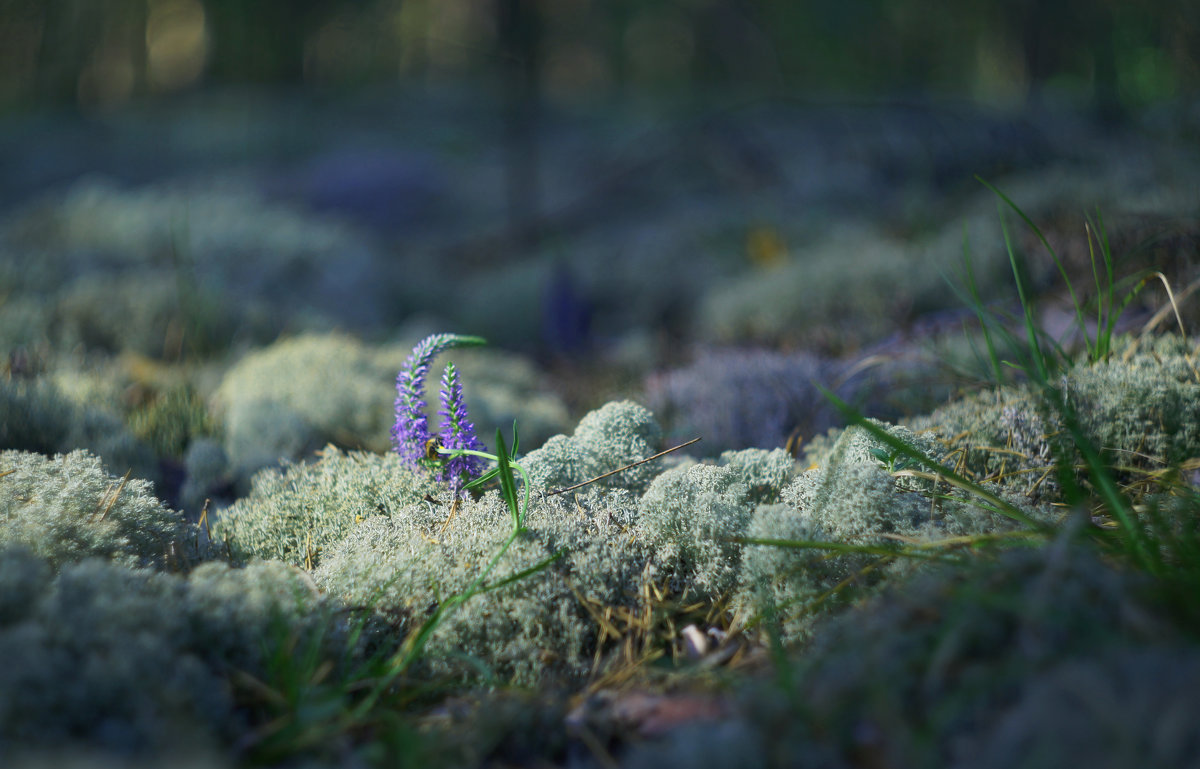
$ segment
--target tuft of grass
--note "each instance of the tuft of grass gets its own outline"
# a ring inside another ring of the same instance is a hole
[[[1147,473],[1125,488],[1117,481],[1117,471],[1088,436],[1064,388],[1062,373],[1079,363],[1064,344],[1037,327],[1032,294],[1004,214],[1010,209],[1028,226],[1052,258],[1070,296],[1084,349],[1081,363],[1091,365],[1107,361],[1113,353],[1118,319],[1150,280],[1162,280],[1174,309],[1174,298],[1162,273],[1147,272],[1123,282],[1115,279],[1113,255],[1100,213],[1085,218],[1096,296],[1094,335],[1085,320],[1088,313],[1063,263],[1037,225],[1003,192],[982,179],[978,180],[997,196],[1002,230],[1020,306],[1019,317],[987,307],[981,300],[971,263],[969,244],[964,236],[964,286],[956,289],[977,317],[995,386],[1001,386],[1010,370],[1028,382],[1042,407],[1059,418],[1061,439],[1051,442],[1053,470],[1059,481],[1062,507],[1077,510],[1086,522],[1073,536],[1087,541],[1110,560],[1153,577],[1160,594],[1153,600],[1167,603],[1186,626],[1200,633],[1200,613],[1193,598],[1200,590],[1200,532],[1194,522],[1200,517],[1200,492],[1180,481],[1181,467]],[[892,476],[906,476],[945,485],[967,495],[978,506],[1019,523],[1017,531],[944,538],[933,542],[893,542],[865,544],[757,537],[739,539],[743,544],[823,551],[830,557],[849,554],[869,557],[865,569],[873,570],[898,560],[964,562],[963,552],[976,554],[1000,547],[1047,545],[1063,534],[1065,524],[1050,524],[980,482],[939,462],[913,443],[891,433],[824,388],[818,388],[850,424],[862,428],[884,446],[870,452]],[[861,572],[817,595],[804,597],[804,611],[812,610],[855,583]],[[778,625],[781,607],[769,605],[750,624]]]
[[[1084,318],[1084,308],[1061,260],[1037,225],[1005,193],[981,178],[975,177],[999,198],[1001,224],[1021,306],[1026,335],[1024,351],[1011,335],[1006,337],[1008,348],[1019,355],[1004,364],[1018,368],[1033,385],[1048,407],[1061,418],[1071,443],[1085,459],[1088,481],[1097,494],[1105,512],[1119,524],[1119,550],[1140,567],[1150,571],[1161,571],[1162,564],[1153,552],[1145,529],[1135,522],[1130,501],[1119,488],[1112,473],[1102,460],[1099,451],[1084,434],[1073,408],[1052,376],[1062,369],[1070,367],[1072,359],[1056,341],[1050,340],[1051,355],[1043,345],[1046,335],[1036,327],[1033,308],[1005,220],[1003,203],[1020,217],[1036,236],[1052,258],[1069,293],[1089,365],[1107,359],[1111,351],[1113,333],[1120,314],[1149,278],[1142,278],[1119,304],[1115,303],[1112,255],[1099,211],[1094,224],[1088,217],[1088,243],[1098,295],[1097,309],[1098,317],[1096,336],[1092,339]],[[1056,446],[1055,465],[1067,505],[1077,506],[1088,503],[1086,492],[1074,481],[1074,470],[1060,447]],[[981,322],[986,338],[989,328],[1004,329],[1003,325],[980,304],[977,299],[972,308]],[[1103,275],[1097,263],[1091,230],[1096,232],[1103,269]],[[993,344],[988,341],[994,371],[1000,366]],[[1102,528],[1097,536],[1112,539]]]
[[[1181,330],[1186,335],[1169,282],[1161,272],[1146,269],[1119,281],[1114,275],[1115,262],[1101,211],[1083,215],[1094,287],[1094,334],[1086,321],[1091,312],[1071,279],[1064,263],[1041,229],[1010,197],[986,180],[975,177],[996,195],[999,219],[1021,311],[1019,317],[984,305],[978,290],[968,239],[964,228],[962,287],[948,280],[952,289],[976,315],[986,352],[986,361],[994,384],[1000,384],[1008,379],[1004,372],[1024,373],[1045,380],[1073,366],[1076,361],[1063,340],[1054,339],[1036,324],[1034,303],[1023,262],[1016,249],[1005,211],[1014,213],[1042,245],[1053,262],[1069,295],[1077,329],[1083,346],[1083,359],[1090,365],[1106,360],[1112,355],[1119,319],[1135,298],[1154,280],[1162,283]]]
[[[1098,524],[1084,528],[1090,540],[1108,555],[1155,577],[1164,588],[1164,594],[1179,597],[1184,586],[1194,596],[1200,587],[1200,537],[1194,525],[1179,524],[1200,511],[1200,497],[1193,488],[1175,482],[1166,485],[1152,481],[1143,485],[1142,499],[1136,499],[1120,486],[1111,467],[1083,430],[1074,407],[1053,375],[1072,364],[1072,357],[1035,327],[1033,309],[1003,215],[1005,205],[1019,216],[1050,254],[1069,292],[1089,366],[1110,358],[1118,319],[1136,295],[1154,278],[1162,282],[1184,338],[1186,334],[1169,283],[1161,273],[1152,271],[1132,277],[1132,287],[1119,297],[1114,272],[1114,261],[1101,214],[1086,217],[1086,231],[1097,298],[1095,337],[1091,336],[1085,321],[1085,311],[1062,262],[1036,224],[1006,195],[990,183],[978,179],[998,197],[1005,240],[1021,305],[1026,335],[1023,348],[1007,329],[1006,318],[989,311],[979,299],[970,267],[969,248],[964,248],[967,283],[966,295],[983,331],[993,372],[999,377],[1001,364],[1019,370],[1033,386],[1045,405],[1060,418],[1069,443],[1083,459],[1085,484],[1075,482],[1075,470],[1060,443],[1055,448],[1055,466],[1067,505],[1087,510]],[[1174,511],[1187,510],[1182,519],[1164,514],[1162,502],[1146,492],[1156,488],[1167,492]],[[1000,335],[1012,358],[1001,361],[992,334]],[[844,410],[851,422],[862,423],[862,417]],[[914,456],[907,448],[893,447],[907,456]],[[1176,468],[1167,475],[1178,477],[1180,469]]]

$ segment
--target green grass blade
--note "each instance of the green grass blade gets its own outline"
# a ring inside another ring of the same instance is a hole
[[[563,548],[534,565],[507,577],[495,583],[487,585],[479,589],[478,593],[483,593],[493,591],[542,571],[566,555],[570,551],[566,548]]]
[[[963,229],[963,252],[964,274],[968,295],[968,304],[974,312],[979,321],[996,385],[1002,384],[1003,379],[1000,361],[991,333],[986,312],[977,288],[970,252],[969,239],[967,227],[964,222]]]
[[[467,490],[476,488],[486,484],[496,478],[499,474],[499,468],[492,468],[464,485],[462,489]]]
[[[822,550],[831,552],[891,557],[908,557],[920,560],[946,560],[944,556],[926,553],[900,547],[892,547],[865,545],[858,545],[847,543],[801,540],[793,540],[766,538],[732,537],[729,541],[745,545],[759,545],[793,549],[805,549]]]
[[[1106,508],[1111,512],[1127,539],[1135,562],[1142,568],[1152,573],[1160,572],[1161,560],[1156,549],[1152,548],[1146,539],[1146,533],[1134,516],[1132,508],[1096,449],[1083,431],[1069,404],[1057,389],[1047,386],[1043,390],[1051,405],[1060,416],[1074,444],[1083,456],[1091,480]]]
[[[1083,316],[1082,307],[1063,263],[1040,229],[1013,201],[996,187],[977,175],[976,179],[995,194],[1019,216],[1037,237],[1052,258],[1068,290],[1076,316],[1077,322],[1091,357],[1092,351],[1090,339]],[[1006,245],[1010,242],[1006,231],[1005,235]],[[1010,258],[1012,253],[1010,246]]]
[[[1113,261],[1111,249],[1101,213],[1097,207],[1096,216],[1096,229],[1100,241],[1101,251],[1106,270],[1108,316],[1106,326],[1106,347],[1111,339],[1115,325],[1122,312],[1113,313],[1115,284],[1113,269]]]
[[[507,448],[500,429],[498,428],[496,434],[497,460],[502,497],[508,507],[513,518],[515,527],[519,529],[522,523],[517,491]]]
[[[1003,209],[998,206],[1002,233],[1023,312],[1023,318],[1026,331],[1027,344],[1038,378],[1043,381],[1048,378],[1048,366],[1043,352],[1038,341],[1038,335],[1034,321],[1032,305],[1026,294],[1026,287],[1004,215]]]
[[[1095,342],[1095,360],[1101,360],[1108,356],[1111,327],[1107,321],[1111,321],[1111,296],[1106,296],[1104,286],[1098,269],[1093,234],[1094,228],[1090,216],[1085,215],[1085,231],[1088,247],[1090,263],[1097,292],[1096,321],[1097,334]]]
[[[919,450],[892,435],[866,419],[861,413],[819,384],[814,385],[843,415],[849,423],[859,426],[866,430],[874,437],[893,449],[897,453],[901,454],[919,463],[954,485],[991,504],[1000,513],[1037,531],[1045,531],[1048,527],[1044,524],[1035,520],[1026,513],[978,484],[945,467]]]

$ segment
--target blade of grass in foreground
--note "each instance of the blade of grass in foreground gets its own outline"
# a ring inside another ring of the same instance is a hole
[[[484,567],[467,587],[439,604],[432,613],[405,641],[388,663],[389,669],[357,706],[353,716],[360,718],[365,716],[404,671],[408,669],[422,654],[427,643],[442,622],[468,600],[480,592],[497,589],[545,569],[560,557],[559,552],[489,588],[485,586],[488,578],[514,542],[525,531],[523,524],[528,511],[531,485],[523,467],[511,461],[502,433],[497,429],[497,451],[495,455],[468,449],[440,450],[443,455],[452,457],[464,454],[479,456],[496,462],[502,497],[512,516],[513,529]],[[514,472],[520,472],[525,484],[525,509],[520,508]],[[514,446],[518,440],[514,423]]]
[[[1100,454],[1085,434],[1073,411],[1060,391],[1047,382],[1040,380],[1039,385],[1044,396],[1062,419],[1074,445],[1083,457],[1088,473],[1088,477],[1104,505],[1117,521],[1125,537],[1129,554],[1138,566],[1152,573],[1159,573],[1162,568],[1161,558],[1147,540],[1146,532],[1136,519],[1131,506],[1119,488],[1112,474],[1101,458]]]
[[[869,421],[858,411],[821,385],[815,384],[818,389],[842,414],[850,424],[861,427],[896,452],[915,461],[935,472],[947,482],[989,503],[1001,514],[1038,531],[1049,531],[1049,526],[1036,520],[1020,509],[978,484],[943,466],[938,462],[914,447],[897,438]]]
[[[1033,320],[1032,305],[1026,289],[1001,207],[1001,226],[1025,321],[1028,351],[1034,365],[1022,368],[1046,402],[1062,419],[1073,445],[1083,456],[1090,480],[1100,499],[1119,525],[1128,555],[1141,568],[1155,573],[1162,570],[1161,557],[1147,540],[1147,533],[1133,515],[1132,508],[1096,449],[1083,431],[1062,391],[1050,381],[1050,369]],[[1083,311],[1063,264],[1041,231],[1017,205],[996,187],[977,176],[978,180],[1018,215],[1035,234],[1052,257],[1069,292],[1089,358],[1093,362],[1108,354],[1117,317],[1140,288],[1132,290],[1119,309],[1112,308],[1115,297],[1111,250],[1098,213],[1096,230],[1105,271],[1103,284],[1097,267],[1093,249],[1092,263],[1094,275],[1101,298],[1099,310],[1103,324],[1098,326],[1096,343],[1092,343],[1083,318]],[[908,456],[919,458],[919,452],[862,419],[861,415],[826,391],[826,395],[854,423],[860,425],[882,441]],[[1083,497],[1068,458],[1060,456],[1055,460],[1064,489],[1075,489],[1074,502],[1081,502]],[[939,468],[939,473],[958,485],[960,481],[970,484],[961,488],[977,495],[986,490]],[[972,303],[983,324],[987,326],[982,305],[972,296]],[[1018,509],[1008,504],[1000,506],[1000,512],[1011,516]],[[1070,362],[1060,346],[1057,350],[1061,361]],[[1089,249],[1093,248],[1091,233],[1089,229]],[[1000,500],[983,496],[994,503]]]
[[[729,541],[745,545],[759,545],[793,549],[801,549],[822,550],[831,552],[889,557],[907,557],[922,560],[938,561],[947,560],[943,555],[925,553],[913,548],[889,547],[874,545],[858,545],[849,543],[805,540],[792,540],[764,538],[732,537]]]
[[[963,228],[963,256],[965,272],[965,277],[970,306],[978,318],[988,353],[988,358],[992,368],[995,384],[1000,385],[1003,381],[1003,377],[1000,360],[991,333],[990,324],[977,288],[970,253],[970,246],[965,222]],[[957,291],[957,287],[951,286]]]
[[[1025,282],[1012,242],[1010,233],[1004,215],[1003,209],[999,208],[1000,219],[1003,236],[1022,310],[1027,339],[1027,346],[1038,376],[1045,380],[1049,374],[1049,369],[1045,355],[1038,340],[1038,334],[1034,320],[1032,303],[1027,295]]]
[[[507,448],[499,427],[496,434],[497,456],[497,468],[499,472],[499,480],[502,495],[513,517],[515,528],[519,530],[523,522],[518,500],[517,491]],[[525,488],[528,494],[528,483]]]
[[[1085,344],[1088,344],[1089,357],[1093,356],[1082,311],[1082,307],[1063,263],[1056,252],[1040,229],[1013,201],[996,187],[978,175],[974,177],[998,197],[1020,217],[1040,241],[1052,258],[1060,274],[1069,293],[1079,327],[1084,336]],[[1005,227],[1005,240],[1009,250],[1010,260],[1014,259],[1014,253]],[[1023,291],[1020,279],[1018,279],[1018,289]],[[1026,305],[1026,298],[1022,295],[1022,304]],[[1014,261],[1014,272],[1017,267]]]

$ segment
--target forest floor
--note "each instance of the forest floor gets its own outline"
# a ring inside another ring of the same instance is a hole
[[[159,498],[196,522],[250,497],[253,473],[282,461],[314,461],[325,445],[382,454],[388,451],[394,376],[414,343],[432,331],[485,335],[490,347],[461,356],[468,401],[483,437],[520,423],[524,455],[610,400],[630,398],[649,406],[663,427],[663,447],[701,436],[692,456],[713,461],[725,450],[787,448],[799,477],[830,450],[826,432],[846,422],[818,384],[872,417],[898,424],[975,393],[998,391],[966,288],[965,252],[974,270],[982,307],[1020,319],[1010,256],[1025,270],[1033,322],[1077,356],[1106,297],[1094,273],[1100,232],[1109,238],[1122,305],[1114,332],[1136,340],[1126,359],[1175,370],[1162,333],[1200,329],[1200,151],[1183,107],[1159,109],[1126,126],[1098,126],[1070,110],[1001,111],[924,99],[870,103],[823,100],[546,108],[534,134],[510,143],[501,106],[471,93],[395,91],[317,102],[282,93],[224,92],[93,116],[11,115],[0,124],[0,346],[4,351],[2,448],[54,453],[84,447],[105,458],[110,474],[150,479]],[[647,766],[667,760],[711,767],[744,756],[782,767],[803,753],[812,766],[901,766],[934,755],[962,766],[1003,764],[1042,751],[1030,765],[1053,766],[1056,754],[1036,727],[1043,709],[1074,707],[1088,692],[1120,702],[1132,735],[1155,726],[1139,675],[1159,682],[1164,665],[1183,671],[1163,696],[1168,715],[1195,716],[1178,687],[1200,679],[1193,610],[1172,604],[1174,587],[1145,602],[1132,569],[1102,570],[1060,536],[1033,555],[1007,556],[880,597],[868,619],[833,620],[805,663],[733,621],[725,605],[664,607],[668,626],[624,615],[629,662],[569,690],[471,689],[413,706],[410,727],[432,735],[444,761],[491,766]],[[1200,755],[1192,740],[1162,723],[1140,748],[1180,767]],[[1045,672],[1043,684],[972,699],[986,668]],[[321,756],[370,766],[381,721],[337,735],[350,744]],[[1089,644],[1106,621],[1121,622],[1122,635],[1073,667],[1047,650],[1061,634],[1065,648]],[[1173,457],[1171,482],[1193,487],[1197,453]],[[998,595],[994,614],[979,620],[969,606],[980,595]],[[1031,229],[980,180],[1005,192],[1039,229]],[[914,707],[926,733],[886,721]],[[901,632],[937,648],[920,655],[888,635]],[[1087,604],[1108,589],[1118,597],[1102,611]],[[908,664],[892,692],[881,678]],[[1112,767],[1140,749],[1122,743]],[[1109,528],[1112,515],[1095,512],[1094,528]],[[992,653],[1011,641],[1026,656]],[[1089,308],[1081,335],[1075,307]],[[1163,645],[1144,642],[1166,626]],[[938,710],[939,696],[963,713]],[[277,765],[303,765],[303,752]]]

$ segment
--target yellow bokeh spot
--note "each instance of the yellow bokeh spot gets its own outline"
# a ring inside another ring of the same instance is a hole
[[[146,23],[146,62],[148,83],[154,89],[167,91],[183,88],[197,81],[203,73],[209,51],[209,38],[204,7],[200,0],[150,0]]]
[[[771,268],[781,265],[787,260],[788,254],[787,246],[782,237],[776,229],[768,226],[753,226],[748,230],[746,238],[746,250],[747,256],[751,263],[760,268]]]

